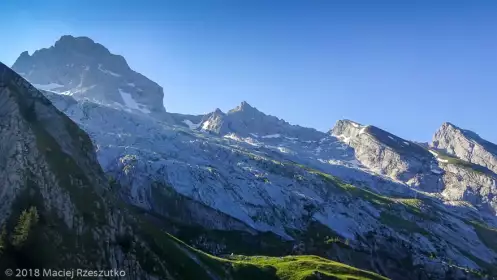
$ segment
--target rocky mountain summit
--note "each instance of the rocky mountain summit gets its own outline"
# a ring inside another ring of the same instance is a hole
[[[218,109],[211,113],[204,116],[198,127],[203,130],[212,132],[216,134],[223,135],[230,133],[234,133],[244,137],[250,137],[279,138],[281,135],[292,138],[297,138],[301,140],[319,140],[325,136],[323,133],[311,128],[307,128],[296,125],[292,125],[287,122],[276,117],[264,114],[249,104],[244,100],[239,106],[225,113]]]
[[[381,174],[385,174],[392,178],[405,182],[409,185],[423,188],[423,190],[433,192],[440,191],[443,186],[439,182],[441,172],[433,155],[425,148],[417,144],[401,138],[374,126],[366,126],[347,120],[339,120],[330,133],[355,149],[355,157],[363,164],[372,170]]]
[[[63,36],[51,47],[36,51],[31,55],[26,52],[22,53],[11,68],[21,74],[40,89],[52,91],[77,98],[85,98],[107,104],[120,104],[127,110],[133,110],[145,113],[162,114],[166,112],[163,103],[164,94],[162,87],[140,74],[132,70],[122,56],[113,54],[103,46],[86,37]]]
[[[305,259],[310,254],[336,261],[378,273],[392,279],[495,279],[497,260],[496,175],[491,161],[492,145],[468,131],[441,126],[432,143],[416,143],[399,137],[377,127],[359,124],[349,120],[341,120],[327,133],[290,124],[275,117],[264,114],[246,102],[225,113],[220,110],[201,116],[164,113],[160,116],[103,101],[102,92],[96,93],[95,98],[86,98],[84,93],[70,96],[59,90],[48,90],[33,81],[51,103],[75,122],[92,140],[98,162],[115,186],[116,199],[190,245],[221,257],[236,255],[224,261],[235,267],[240,262],[266,264],[276,270],[276,277],[286,280],[281,268],[296,269],[285,262],[293,257],[278,258],[287,255],[297,255],[298,261],[315,264],[315,258]],[[19,71],[26,78],[43,76],[43,70],[27,63],[21,67],[33,72]],[[309,269],[311,279],[322,279],[331,272],[313,268]],[[206,261],[195,252],[195,258],[206,268],[212,261],[209,257]],[[269,255],[277,258],[235,257],[239,255]],[[42,84],[58,83],[60,77],[54,76]],[[208,269],[210,277],[219,270]],[[92,58],[96,65],[102,64],[98,58]],[[41,58],[36,64],[46,65]],[[181,243],[180,248],[191,248]]]
[[[468,162],[483,166],[497,174],[497,145],[483,139],[474,132],[462,129],[450,123],[444,123],[435,134],[431,146],[436,149],[443,150],[449,154]]]

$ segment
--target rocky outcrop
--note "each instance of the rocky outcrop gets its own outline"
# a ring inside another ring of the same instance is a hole
[[[244,101],[237,107],[225,113],[218,109],[211,113],[206,115],[199,126],[203,130],[210,131],[216,134],[224,135],[229,133],[233,133],[245,137],[259,137],[274,138],[285,137],[296,138],[302,141],[316,141],[325,137],[325,134],[314,129],[302,127],[297,125],[292,125],[287,122],[276,117],[264,114]]]
[[[445,186],[443,193],[442,193],[447,200],[456,201],[465,201],[477,208],[495,215],[497,208],[496,168],[497,158],[497,146],[481,138],[474,132],[462,129],[450,123],[444,123],[436,132],[430,145],[432,152],[436,155],[440,165],[446,172],[443,177]]]
[[[127,109],[148,114],[161,115],[165,113],[163,103],[164,91],[159,85],[131,69],[123,57],[112,53],[103,46],[86,37],[62,36],[52,47],[36,51],[31,55],[26,52],[22,53],[11,68],[17,72],[32,83],[39,89],[53,91],[67,95],[71,95],[78,99],[85,98],[112,105],[116,103]]]
[[[497,173],[497,145],[494,144],[482,138],[474,132],[462,129],[452,124],[447,122],[440,127],[433,137],[431,145],[433,148],[443,150],[450,154],[468,162],[483,166],[491,170],[495,173]]]
[[[465,201],[479,209],[489,212],[494,216],[497,212],[497,176],[487,173],[477,171],[472,169],[467,166],[456,164],[442,163],[441,165],[445,172],[443,179],[445,187],[442,193],[446,200],[451,201]]]
[[[433,171],[437,169],[437,163],[432,154],[422,147],[412,142],[406,140],[373,126],[365,126],[349,120],[339,120],[329,133],[354,148],[355,156],[361,163],[379,174],[384,174],[388,176],[430,192],[439,191],[442,187],[439,183],[440,175]]]

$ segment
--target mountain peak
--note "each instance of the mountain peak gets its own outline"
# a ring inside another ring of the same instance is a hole
[[[118,104],[126,110],[149,114],[162,114],[166,112],[163,103],[163,89],[159,85],[131,69],[123,57],[112,53],[104,46],[87,37],[76,37],[69,35],[64,35],[51,47],[35,51],[30,57],[27,52],[23,52],[14,64],[12,68],[39,89],[70,95],[77,99],[83,98],[114,106]]]
[[[465,129],[462,128],[452,123],[448,122],[444,122],[439,128],[435,134],[434,136],[436,139],[437,135],[448,134],[454,135],[459,134],[463,135],[468,138],[472,139],[476,141],[487,141],[483,139],[478,135],[478,134],[472,131]]]
[[[95,42],[90,38],[85,36],[75,37],[71,35],[64,35],[56,41],[55,45],[65,44],[69,43],[78,42],[82,42],[90,44],[95,44]]]
[[[248,102],[244,101],[242,101],[240,105],[240,106],[242,109],[246,108],[245,109],[253,108]]]
[[[437,149],[443,150],[449,154],[453,155],[468,162],[483,166],[497,173],[497,145],[486,140],[481,137],[476,133],[472,131],[460,128],[450,123],[444,122],[434,135],[430,146]]]
[[[28,57],[30,56],[28,51],[25,51],[21,53],[19,58],[23,58]]]
[[[452,128],[459,129],[460,129],[459,127],[450,122],[445,122],[441,125],[440,129]]]
[[[214,113],[220,115],[224,115],[224,113],[220,108],[216,108],[214,111]]]
[[[355,127],[359,127],[363,126],[363,125],[359,123],[349,119],[342,119],[344,120],[340,120],[337,122],[342,122],[353,126]]]
[[[79,37],[75,37],[70,35],[63,35],[59,40],[54,43],[54,48],[60,49],[64,49],[68,51],[75,51],[83,53],[89,53],[103,55],[111,55],[110,51],[107,48],[88,37],[83,36]]]
[[[343,120],[338,120],[334,126],[330,131],[329,133],[335,136],[339,136],[345,134],[351,136],[357,136],[365,126],[356,122],[346,119],[341,119]]]
[[[245,112],[260,112],[255,107],[251,106],[248,102],[244,101],[242,101],[239,106],[238,106],[235,108],[230,110],[228,113]]]
[[[298,138],[304,141],[314,140],[319,140],[327,135],[314,129],[301,127],[297,125],[292,125],[285,121],[274,116],[265,114],[249,104],[247,101],[242,101],[236,108],[229,110],[227,114],[218,109],[211,113],[206,115],[203,119],[200,126],[204,130],[213,132],[222,135],[230,133],[234,133],[240,136],[247,137],[257,134],[262,136],[267,135],[284,135],[293,138]]]

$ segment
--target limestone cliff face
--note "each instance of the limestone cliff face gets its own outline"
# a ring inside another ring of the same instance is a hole
[[[495,158],[494,151],[495,145],[481,138],[474,133],[457,127],[449,123],[445,123],[434,135],[433,142],[428,145],[420,145],[405,140],[373,126],[364,126],[348,120],[343,120],[337,122],[331,133],[342,141],[354,148],[356,158],[363,164],[378,173],[383,174],[429,192],[440,192],[447,201],[465,201],[477,208],[494,214],[497,209],[497,196],[496,181],[497,175],[491,170]]]
[[[443,177],[445,187],[442,193],[446,200],[451,201],[466,201],[476,207],[489,212],[495,215],[497,212],[497,176],[487,173],[480,172],[467,167],[456,164],[452,164],[442,163],[441,166],[446,171]]]
[[[443,194],[448,200],[459,200],[468,202],[476,207],[490,212],[495,214],[497,210],[497,190],[496,186],[497,174],[497,146],[494,144],[483,139],[475,133],[458,127],[450,123],[444,123],[433,136],[433,140],[430,144],[431,149],[437,156],[442,168],[447,171],[444,177],[445,188]]]
[[[462,129],[450,123],[444,123],[435,134],[432,141],[431,146],[437,149],[444,150],[448,153],[468,162],[483,166],[491,170],[495,173],[497,173],[497,145],[494,144],[483,139],[475,133],[467,130]]]
[[[361,163],[379,174],[383,174],[427,191],[436,191],[441,189],[439,182],[440,175],[435,171],[437,163],[433,156],[425,149],[415,143],[403,139],[378,128],[373,126],[364,126],[349,120],[339,120],[329,133],[354,148],[355,156]]]

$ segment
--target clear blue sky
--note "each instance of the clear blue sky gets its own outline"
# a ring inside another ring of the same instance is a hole
[[[263,111],[294,123],[327,131],[338,119],[347,118],[366,124],[374,124],[405,138],[427,141],[444,120],[475,131],[491,141],[497,142],[497,1],[458,0],[416,1],[331,1],[281,1],[233,0],[191,1],[35,0],[2,0],[0,4],[0,60],[10,66],[23,50],[33,51],[51,45],[62,35],[88,36],[108,47],[112,52],[123,55],[133,69],[147,76],[164,87],[166,110],[173,112],[197,114],[213,111],[217,106],[224,111],[234,107],[244,100]]]

